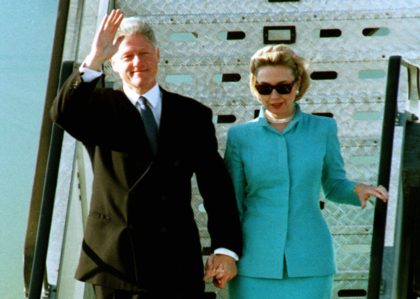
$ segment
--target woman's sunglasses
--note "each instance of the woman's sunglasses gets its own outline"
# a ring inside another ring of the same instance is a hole
[[[258,82],[255,86],[256,89],[260,95],[270,95],[274,89],[280,94],[289,94],[292,90],[295,81],[291,83],[280,83],[274,86],[270,84],[266,83],[258,84]]]

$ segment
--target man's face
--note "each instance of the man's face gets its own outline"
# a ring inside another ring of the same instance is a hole
[[[124,85],[134,90],[138,93],[143,94],[152,88],[156,84],[156,80],[158,69],[158,65],[160,57],[159,49],[154,47],[152,43],[145,37],[139,34],[126,36],[120,45],[118,50],[111,60],[113,69],[117,72],[122,80]]]

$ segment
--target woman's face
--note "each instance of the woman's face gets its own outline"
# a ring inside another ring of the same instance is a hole
[[[298,87],[298,82],[296,82],[291,69],[286,66],[279,65],[277,66],[264,66],[259,68],[256,75],[256,90],[257,88],[259,98],[266,110],[270,111],[276,118],[285,118],[291,116],[294,112],[294,103]]]

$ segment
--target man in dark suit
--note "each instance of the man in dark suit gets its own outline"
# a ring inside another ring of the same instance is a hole
[[[138,18],[125,18],[120,10],[113,10],[103,21],[95,36],[90,53],[79,68],[69,77],[53,104],[51,111],[52,120],[85,145],[90,155],[94,174],[92,199],[76,278],[94,285],[97,298],[105,299],[138,298],[202,299],[204,292],[204,279],[213,278],[215,286],[222,287],[237,274],[235,262],[241,253],[241,233],[233,189],[222,159],[218,153],[211,110],[195,100],[166,91],[159,86],[156,79],[160,55],[152,29]],[[199,235],[191,206],[191,176],[195,174],[208,216],[208,228],[214,253],[204,275]],[[122,80],[123,90],[95,87],[102,74],[102,64],[109,60]]]

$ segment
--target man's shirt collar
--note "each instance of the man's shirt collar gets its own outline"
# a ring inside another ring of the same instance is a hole
[[[149,103],[152,107],[152,109],[156,108],[159,104],[161,100],[161,92],[158,84],[156,83],[149,91],[142,95],[137,93],[131,89],[127,87],[123,86],[123,88],[124,92],[132,104],[135,105],[135,104],[141,95],[142,96],[146,97]]]

